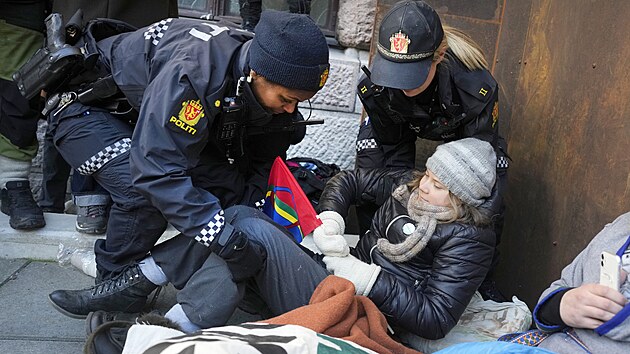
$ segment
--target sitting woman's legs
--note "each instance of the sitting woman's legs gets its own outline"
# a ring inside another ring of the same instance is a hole
[[[266,249],[267,255],[266,261],[261,270],[255,277],[259,292],[267,304],[273,315],[278,315],[307,304],[317,286],[329,273],[296,243],[291,235],[282,227],[274,223],[264,214],[256,209],[240,206],[235,206],[226,210],[226,214],[235,213],[236,217],[231,223],[234,227],[248,236],[252,240],[261,244]]]

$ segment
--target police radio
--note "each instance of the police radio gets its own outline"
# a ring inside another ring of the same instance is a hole
[[[222,115],[220,125],[218,131],[218,140],[226,145],[226,157],[230,160],[236,157],[241,157],[244,153],[244,133],[245,127],[243,123],[244,106],[242,97],[243,89],[242,85],[244,85],[246,80],[245,77],[240,77],[237,84],[236,95],[233,97],[225,97],[222,107]]]

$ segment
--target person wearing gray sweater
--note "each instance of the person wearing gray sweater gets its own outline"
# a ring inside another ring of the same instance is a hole
[[[561,278],[555,281],[543,292],[533,313],[534,321],[539,329],[550,334],[538,347],[548,349],[558,353],[573,353],[584,352],[612,354],[617,353],[630,353],[630,282],[627,275],[630,268],[630,212],[620,216],[614,221],[603,228],[586,247],[561,273]],[[620,291],[599,284],[600,258],[603,251],[619,254],[624,259]]]

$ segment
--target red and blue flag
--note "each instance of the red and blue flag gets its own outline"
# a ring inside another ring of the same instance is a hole
[[[298,243],[301,242],[305,235],[310,234],[315,228],[321,224],[312,205],[302,189],[281,158],[277,157],[273,165],[270,173],[263,212],[270,217],[277,223],[285,227],[293,236]]]

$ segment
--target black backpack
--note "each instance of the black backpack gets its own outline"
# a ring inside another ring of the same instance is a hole
[[[314,208],[317,208],[321,194],[328,180],[341,171],[341,169],[335,164],[328,164],[316,159],[301,157],[287,159],[286,163],[289,169],[307,196]]]

